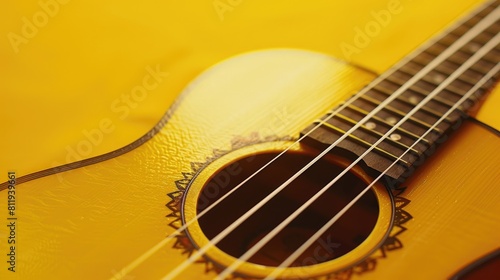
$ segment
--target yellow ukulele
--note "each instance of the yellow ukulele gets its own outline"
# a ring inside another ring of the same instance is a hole
[[[8,174],[9,180],[1,185],[0,201],[12,201],[7,227],[2,226],[2,279],[446,279],[497,279],[500,275],[500,181],[499,124],[483,124],[467,115],[482,103],[497,81],[500,67],[500,9],[496,0],[482,5],[379,76],[320,53],[280,49],[248,53],[226,60],[204,72],[190,84],[160,122],[145,136],[128,146],[109,154],[20,177],[14,172]],[[22,192],[23,208],[15,208],[16,195]]]

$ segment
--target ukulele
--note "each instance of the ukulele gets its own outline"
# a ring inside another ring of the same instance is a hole
[[[492,279],[499,274],[500,192],[497,188],[500,180],[499,132],[491,126],[473,119],[469,114],[482,103],[498,79],[500,54],[500,9],[497,1],[489,1],[420,47],[380,76],[323,54],[307,51],[278,49],[247,53],[222,62],[207,70],[190,84],[160,122],[145,136],[128,146],[105,155],[20,177],[9,173],[9,180],[0,185],[2,201],[8,201],[10,192],[23,192],[23,208],[17,209],[1,232],[8,239],[17,229],[16,243],[2,245],[7,267],[18,271],[6,275],[15,279],[409,279]]]

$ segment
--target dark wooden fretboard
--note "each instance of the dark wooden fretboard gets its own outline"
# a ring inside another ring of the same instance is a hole
[[[358,94],[332,110],[332,112],[308,127],[302,133],[309,134],[305,139],[307,143],[323,149],[342,137],[346,137],[336,145],[335,151],[347,157],[358,158],[421,102],[422,106],[363,158],[363,162],[375,173],[385,172],[387,178],[392,178],[391,182],[402,182],[418,164],[423,161],[448,134],[458,127],[470,109],[497,81],[499,72],[496,68],[500,60],[500,49],[497,36],[500,31],[498,0],[486,4],[423,46],[366,87]],[[465,64],[471,64],[463,71],[456,71]],[[431,95],[432,99],[425,103],[421,101]],[[357,125],[359,126],[346,136],[346,133]],[[366,118],[371,112],[376,112],[372,117]],[[396,160],[397,164],[386,170]],[[380,105],[386,101],[385,107]],[[327,120],[316,128],[323,120]],[[447,83],[442,83],[450,77]]]

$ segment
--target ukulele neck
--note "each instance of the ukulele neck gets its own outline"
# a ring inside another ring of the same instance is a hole
[[[499,45],[500,39],[500,11],[497,0],[484,5],[473,13],[418,49],[372,82],[362,90],[303,131],[308,144],[321,147],[336,146],[335,152],[352,159],[361,159],[369,167],[367,171],[377,174],[383,174],[391,186],[399,184],[435,150],[436,146],[444,141],[448,134],[459,127],[468,112],[492,87],[498,79],[500,55]]]

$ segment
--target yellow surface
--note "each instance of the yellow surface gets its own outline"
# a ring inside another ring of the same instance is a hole
[[[374,14],[388,9],[390,1],[328,1],[301,2],[259,0],[253,1],[208,1],[77,1],[33,0],[9,1],[0,12],[2,39],[0,43],[0,102],[4,106],[0,113],[0,129],[4,135],[0,147],[0,172],[15,170],[24,174],[104,153],[121,147],[140,137],[157,122],[185,85],[204,69],[228,57],[251,50],[279,47],[299,48],[320,51],[343,59],[347,58],[341,48],[345,43],[354,46],[360,52],[348,57],[354,62],[380,73],[422,42],[479,1],[473,0],[454,1],[453,6],[446,1],[395,1],[395,10],[387,24],[364,45],[354,44],[358,28],[362,29],[375,20]],[[170,75],[149,90],[142,101],[127,103],[120,98],[131,95],[136,86],[141,86],[149,67],[158,68]],[[38,2],[54,4],[43,9]],[[29,29],[31,23],[36,30]],[[105,129],[100,128],[103,120]]]
[[[374,229],[367,239],[359,246],[341,258],[334,259],[330,261],[304,267],[294,267],[283,272],[279,275],[285,279],[292,278],[305,279],[315,276],[320,277],[345,268],[350,266],[363,260],[366,255],[373,251],[380,243],[390,229],[390,225],[394,214],[390,198],[384,186],[380,183],[373,187],[380,207],[379,209],[380,213]],[[225,155],[214,162],[205,168],[198,174],[190,187],[189,192],[185,196],[185,216],[187,221],[196,220],[196,204],[202,189],[208,180],[222,167],[230,164],[239,158],[260,153],[273,151],[277,154],[291,146],[292,151],[309,154],[313,157],[317,156],[318,152],[307,148],[306,146],[294,145],[292,141],[284,142],[277,141],[243,147]],[[246,262],[237,268],[240,273],[251,275],[258,279],[262,279],[274,272],[275,268]],[[227,254],[216,247],[212,247],[205,253],[209,258],[217,261],[225,267],[228,267],[238,260],[234,257]],[[207,246],[209,240],[203,233],[202,229],[199,223],[195,221],[189,228],[190,237],[194,240],[199,247]],[[369,185],[372,179],[358,166],[354,166],[353,171]],[[327,155],[328,160],[346,168],[352,163],[331,155]]]
[[[17,216],[21,218],[18,231],[19,271],[14,279],[88,279],[89,275],[96,279],[104,279],[121,274],[121,270],[130,266],[136,259],[162,240],[174,230],[167,225],[174,220],[164,217],[172,212],[164,206],[171,200],[166,194],[177,191],[175,181],[183,178],[183,173],[192,172],[191,162],[205,162],[207,157],[213,156],[213,149],[226,150],[231,148],[230,143],[238,136],[246,138],[257,132],[262,137],[296,135],[308,124],[372,79],[373,75],[342,64],[326,56],[305,52],[275,51],[268,53],[256,53],[215,69],[191,87],[179,108],[159,134],[142,146],[122,156],[97,164],[28,182],[18,186]],[[172,244],[168,244],[129,273],[139,279],[158,279],[186,259],[180,250],[172,250]],[[196,266],[187,270],[196,275],[202,273],[204,266]],[[0,201],[7,201],[7,192],[0,192]],[[0,213],[0,219],[5,220],[6,210]],[[1,243],[0,250],[5,251],[5,243]],[[2,277],[7,270],[0,270]],[[8,233],[0,229],[2,235]]]
[[[172,248],[176,239],[164,239],[175,230],[168,225],[176,218],[165,218],[173,212],[164,206],[172,201],[166,194],[178,191],[177,180],[181,189],[199,168],[200,164],[214,157],[214,152],[232,149],[231,143],[253,142],[274,135],[281,137],[289,135],[297,136],[301,129],[370,80],[372,75],[340,63],[326,56],[307,52],[277,51],[257,53],[237,58],[215,67],[192,84],[181,105],[160,133],[142,146],[122,156],[93,165],[25,183],[17,187],[17,272],[13,275],[6,270],[0,270],[1,276],[16,279],[160,279],[185,262],[188,256],[181,248]],[[495,237],[500,229],[498,217],[500,194],[495,185],[500,179],[496,168],[500,163],[500,154],[496,153],[500,139],[482,128],[471,126],[464,128],[409,182],[409,192],[404,196],[412,201],[407,210],[415,218],[406,224],[408,231],[397,237],[405,244],[403,249],[388,253],[388,258],[378,261],[376,271],[362,276],[367,279],[411,278],[418,279],[440,279],[445,278],[467,263],[500,245]],[[195,263],[182,272],[177,279],[211,279],[216,275],[212,272],[206,272],[204,264]],[[430,269],[413,269],[424,259],[432,259],[440,264]],[[7,201],[7,191],[0,193],[0,201]],[[7,210],[0,213],[0,220],[6,220]],[[6,243],[1,243],[0,250],[7,252]],[[5,239],[8,233],[4,228],[0,232]]]
[[[83,141],[95,141],[86,157],[103,153],[125,145],[139,137],[154,125],[186,84],[200,72],[220,60],[244,51],[273,47],[291,47],[316,50],[343,58],[341,42],[352,43],[357,28],[373,20],[371,12],[387,8],[387,1],[335,3],[331,1],[320,1],[316,4],[291,4],[287,1],[242,1],[220,19],[211,1],[187,3],[149,1],[132,4],[71,1],[60,8],[60,12],[15,54],[7,36],[1,45],[1,101],[9,110],[0,110],[0,123],[3,134],[0,158],[1,174],[14,169],[18,176],[73,160],[66,148],[76,150]],[[248,61],[229,71],[223,70],[213,84],[208,79],[193,86],[192,91],[160,134],[144,145],[126,155],[98,164],[29,182],[18,187],[18,271],[14,276],[0,266],[0,278],[25,279],[158,279],[188,258],[180,250],[172,249],[173,240],[136,267],[132,262],[173,231],[166,216],[170,212],[164,205],[171,200],[166,194],[175,190],[175,181],[191,170],[190,162],[203,162],[213,154],[213,149],[227,149],[236,135],[248,136],[256,131],[263,135],[296,135],[303,127],[375,76],[324,57],[307,53],[289,55],[276,53],[268,58]],[[415,217],[408,225],[408,234],[401,237],[405,247],[381,261],[373,278],[444,278],[473,259],[500,245],[494,237],[498,232],[499,194],[493,187],[498,180],[498,137],[488,136],[481,128],[467,127],[410,181],[410,213]],[[458,1],[452,5],[430,1],[402,2],[403,10],[359,53],[351,57],[353,62],[381,72],[472,5],[474,1]],[[151,89],[146,98],[125,116],[123,110],[112,109],[115,101],[150,79],[148,69],[156,69],[157,65],[168,74],[156,88],[144,83]],[[23,16],[32,17],[40,8],[35,0],[2,10],[2,34],[21,33]],[[204,265],[196,264],[178,279],[198,279],[205,271]],[[103,132],[102,141],[86,138],[85,133],[98,128]],[[428,259],[438,264],[431,269],[409,271]],[[0,192],[0,207],[5,210],[6,192]],[[1,227],[0,238],[6,240],[6,227]],[[1,242],[0,253],[7,252],[6,243]],[[0,220],[5,221],[7,211],[1,211]],[[253,83],[256,77],[268,83]],[[290,83],[274,84],[284,78]],[[259,65],[263,60],[270,64],[265,67]]]

